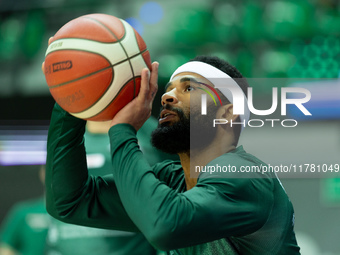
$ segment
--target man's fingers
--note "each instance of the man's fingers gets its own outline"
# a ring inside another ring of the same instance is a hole
[[[143,68],[141,72],[141,85],[139,94],[139,98],[143,101],[144,101],[148,98],[149,90],[149,70],[147,68]]]
[[[53,37],[50,37],[48,41],[48,45],[50,45],[53,39]]]
[[[158,89],[158,70],[159,64],[158,62],[154,62],[153,64],[152,62],[152,71],[150,77],[150,89],[149,87],[150,93],[150,99],[153,100],[155,96]]]
[[[152,67],[151,75],[148,68],[143,68],[141,71],[141,84],[139,93],[137,97],[135,98],[122,109],[117,113],[111,122],[111,126],[121,123],[129,123],[137,130],[141,127],[146,120],[151,116],[151,112],[153,100],[157,91],[158,67],[158,62],[153,62]]]
[[[50,45],[53,39],[53,37],[50,37],[48,41],[48,45]],[[44,64],[46,63],[43,62],[41,67],[44,74],[45,71],[44,68]]]

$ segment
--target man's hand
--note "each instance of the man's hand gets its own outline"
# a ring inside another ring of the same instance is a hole
[[[158,83],[157,85],[158,77],[158,62],[154,62],[152,65],[152,70],[149,76],[149,70],[146,68],[143,69],[141,73],[141,86],[140,91],[137,97],[135,98],[116,114],[111,123],[111,127],[117,124],[126,123],[131,125],[138,131],[142,126],[147,119],[151,116],[152,104],[155,96],[158,89]]]
[[[45,70],[44,66],[45,62],[44,63],[43,61],[42,65],[41,69],[42,67],[42,71],[45,75]],[[48,41],[48,47],[50,45],[53,38],[54,37],[50,37]],[[0,255],[1,255],[1,254],[0,253]]]

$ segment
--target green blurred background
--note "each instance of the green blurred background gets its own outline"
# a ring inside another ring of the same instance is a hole
[[[17,0],[15,1],[0,1],[0,94],[2,101],[7,98],[48,96],[48,90],[40,68],[43,60],[48,38],[67,22],[79,16],[90,13],[106,13],[125,19],[138,30],[145,40],[151,53],[152,59],[160,62],[160,78],[166,81],[175,68],[194,56],[202,54],[216,55],[231,62],[247,77],[282,77],[335,78],[339,76],[340,62],[340,31],[339,0],[253,1],[216,1],[198,0],[149,2],[145,1],[69,0]]]
[[[49,37],[53,36],[59,28],[69,21],[82,15],[93,13],[104,13],[114,15],[127,21],[141,34],[148,46],[152,59],[160,62],[159,95],[171,74],[177,67],[197,55],[205,54],[218,56],[225,59],[238,68],[245,77],[256,78],[321,78],[334,79],[339,77],[340,69],[340,2],[336,0],[263,0],[255,1],[189,0],[185,1],[173,0],[169,1],[63,0],[2,0],[0,4],[0,191],[0,222],[9,207],[18,201],[40,194],[42,190],[36,177],[38,163],[43,163],[47,129],[51,111],[54,101],[50,95],[41,68]],[[302,254],[325,254],[329,255],[340,254],[340,245],[338,241],[340,234],[340,179],[316,179],[288,179],[283,182],[294,204],[297,216],[296,228],[305,250]],[[320,133],[329,135],[319,140],[335,142],[332,149],[328,148],[329,144],[314,143],[308,147],[326,154],[329,149],[337,154],[340,150],[339,111],[337,117],[329,119],[321,125],[318,121],[307,123],[300,131],[296,129],[295,138],[310,131],[310,137],[318,137]],[[6,150],[19,149],[28,145],[19,143],[24,140],[34,142],[40,152],[41,162],[10,164],[3,163]],[[245,134],[245,140],[251,140],[254,148],[265,159],[268,154],[256,140],[248,138],[260,135],[254,131]],[[261,83],[253,93],[262,94],[270,93],[270,83]],[[6,141],[16,141],[16,148],[6,145]],[[274,134],[275,139],[287,140],[285,136]],[[263,137],[269,133],[262,128]],[[309,158],[308,153],[303,150],[302,154]],[[267,138],[267,147],[271,138]],[[333,159],[322,163],[333,162]],[[327,102],[327,94],[323,99]]]

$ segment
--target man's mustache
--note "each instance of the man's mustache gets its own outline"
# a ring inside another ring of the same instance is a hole
[[[163,110],[167,110],[171,111],[175,113],[180,117],[184,116],[184,113],[182,109],[175,107],[171,106],[173,105],[167,104],[163,104],[165,105],[161,106],[159,116],[160,119],[160,115]]]

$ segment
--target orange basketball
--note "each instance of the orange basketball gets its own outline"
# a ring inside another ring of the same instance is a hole
[[[104,14],[90,14],[75,19],[67,23],[56,33],[46,51],[44,67],[44,72],[49,89],[54,99],[62,108],[78,118],[96,121],[110,120],[117,112],[138,95],[140,87],[140,78],[141,70],[145,67],[151,68],[151,59],[145,43],[140,35],[125,21],[116,17]]]

